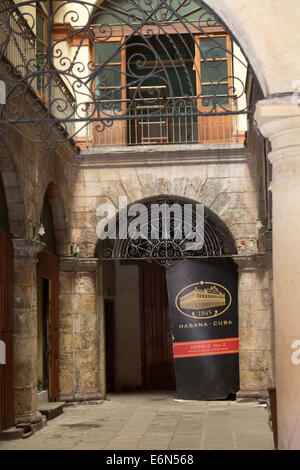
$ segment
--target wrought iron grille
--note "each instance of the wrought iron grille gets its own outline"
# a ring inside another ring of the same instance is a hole
[[[6,83],[6,104],[1,105],[1,133],[9,125],[33,142],[39,142],[49,147],[72,138],[87,145],[104,144],[127,145],[156,143],[238,141],[237,116],[253,112],[253,106],[249,101],[246,84],[252,72],[242,52],[229,36],[223,26],[200,0],[105,0],[101,3],[93,0],[52,1],[48,0],[22,1],[2,0],[0,6],[0,79]],[[216,117],[209,127],[204,123],[206,117]],[[176,140],[180,132],[185,136]]]
[[[180,260],[191,258],[226,257],[230,257],[237,252],[234,241],[225,224],[212,212],[208,208],[204,208],[203,215],[203,227],[200,222],[195,203],[185,198],[167,197],[160,197],[143,201],[143,208],[147,208],[138,218],[137,229],[130,232],[130,224],[136,218],[136,214],[131,216],[127,209],[125,214],[118,214],[112,231],[107,228],[107,239],[99,240],[95,256],[102,260],[118,260],[155,262],[163,266],[169,266]],[[120,232],[120,218],[127,217],[128,234]],[[197,237],[202,242],[193,247],[186,242]],[[153,205],[168,209],[166,212],[162,211],[153,213],[152,209]],[[181,209],[173,212],[171,221],[169,217],[169,210],[176,207]],[[166,225],[170,222],[170,228],[168,232],[164,233]],[[184,212],[184,204],[188,204],[189,212]],[[119,235],[114,239],[115,234]]]

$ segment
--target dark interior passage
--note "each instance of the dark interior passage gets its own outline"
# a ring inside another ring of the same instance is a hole
[[[172,347],[172,334],[170,325],[168,300],[165,268],[155,265],[140,267],[141,306],[143,341],[143,382],[145,390],[173,390],[176,388]]]

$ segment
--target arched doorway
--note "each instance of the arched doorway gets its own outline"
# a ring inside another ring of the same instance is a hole
[[[129,237],[125,237],[123,233],[113,241],[109,237],[98,244],[96,256],[103,260],[104,268],[103,284],[106,331],[106,374],[108,378],[108,391],[140,389],[147,390],[175,390],[174,357],[174,321],[170,293],[170,286],[167,286],[166,273],[182,263],[188,266],[189,260],[207,266],[211,270],[213,265],[223,270],[222,277],[232,272],[230,288],[231,292],[226,301],[230,298],[232,318],[212,325],[220,327],[215,339],[222,338],[222,327],[235,324],[234,333],[236,342],[238,342],[237,287],[236,267],[230,258],[237,252],[232,236],[223,222],[206,207],[203,211],[204,235],[202,245],[186,248],[187,235],[192,229],[194,235],[199,228],[196,223],[197,209],[201,205],[184,197],[161,196],[139,201],[136,212],[132,205],[128,207],[127,217]],[[156,212],[157,218],[153,217],[152,207],[168,208],[172,215],[170,229],[167,239],[162,236],[164,228],[164,210]],[[183,318],[178,328],[187,328],[190,332],[193,325],[199,332],[203,316],[194,315],[193,319],[185,322]],[[236,356],[234,384],[228,393],[238,391],[238,361],[237,350],[230,349],[225,352]],[[124,218],[124,212],[120,212],[115,219],[118,234],[120,234],[121,222]],[[179,233],[182,228],[180,217],[184,214],[188,214],[184,227],[188,229],[184,235]],[[187,286],[189,283],[189,267],[183,280]],[[208,315],[207,305],[198,308],[204,310],[203,315]],[[144,235],[157,233],[155,240]],[[207,282],[213,280],[202,275],[201,280]],[[209,292],[205,296],[216,295],[215,291]],[[136,233],[132,229],[132,222],[137,229]],[[222,295],[215,286],[217,295]],[[179,380],[176,372],[176,381],[178,386]],[[191,210],[184,213],[186,206]]]
[[[44,198],[40,222],[41,240],[45,245],[45,249],[38,255],[37,276],[37,315],[38,373],[38,390],[46,394],[46,399],[50,401],[59,401],[59,377],[58,334],[58,259],[56,253],[56,243],[52,210],[47,193]]]
[[[0,431],[14,425],[14,411],[13,370],[13,249],[11,236],[9,230],[9,224],[5,193],[1,175],[0,173],[0,346],[1,350],[0,371]]]

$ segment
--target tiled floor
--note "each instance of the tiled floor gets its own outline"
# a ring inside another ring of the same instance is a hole
[[[173,393],[157,393],[114,394],[108,397],[109,399],[98,405],[83,405],[72,407],[65,407],[62,415],[51,421],[42,429],[29,438],[0,442],[0,450],[9,449],[93,449],[121,450],[125,449],[156,450],[235,450],[269,450],[273,449],[273,437],[269,427],[267,410],[256,403],[239,403],[234,401],[190,402],[176,401]]]

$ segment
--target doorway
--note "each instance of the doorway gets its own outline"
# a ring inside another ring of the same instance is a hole
[[[50,280],[42,277],[38,277],[38,298],[37,321],[38,347],[38,387],[39,391],[49,390],[49,380],[50,376],[49,372],[50,364],[50,349],[49,326],[50,302]]]
[[[114,326],[108,330],[106,338],[109,344],[114,343],[115,358],[107,362],[106,368],[108,377],[110,364],[115,375],[115,392],[142,390],[148,391],[176,390],[178,386],[178,378],[174,372],[173,344],[176,340],[175,330],[171,331],[168,293],[166,278],[167,267],[171,267],[178,262],[190,259],[209,259],[211,263],[217,259],[234,255],[237,251],[231,234],[224,223],[208,208],[204,207],[204,238],[202,248],[196,251],[183,249],[182,239],[175,230],[171,230],[167,245],[161,237],[157,243],[152,243],[151,237],[152,231],[163,226],[164,218],[168,211],[158,211],[157,217],[152,217],[151,205],[155,204],[160,207],[174,207],[175,203],[181,208],[174,215],[173,227],[183,227],[182,219],[184,205],[189,204],[191,208],[187,223],[193,228],[197,215],[197,203],[189,199],[169,196],[161,196],[140,201],[147,208],[135,235],[126,239],[120,238],[99,242],[96,252],[96,257],[104,261],[114,261],[114,275],[109,277],[104,269],[103,276],[103,297],[109,296],[108,283],[115,302],[114,309]],[[227,338],[222,328],[232,326],[233,320],[215,318],[224,312],[208,312],[205,303],[198,308],[200,313],[194,313],[180,314],[180,331],[194,331],[192,341],[213,341]],[[224,296],[224,292],[212,290],[201,293],[205,296]],[[201,333],[209,330],[208,326],[214,327],[211,338],[202,338]],[[212,278],[204,281],[210,285],[217,281]],[[186,279],[182,279],[183,285],[180,289],[187,288]],[[135,218],[131,215],[128,219],[128,226]],[[146,233],[149,237],[140,237],[137,233]],[[237,312],[232,302],[228,302],[227,313],[230,305]],[[213,319],[208,322],[204,321],[208,317]],[[195,378],[194,371],[190,377]],[[239,338],[235,335],[236,344]],[[172,309],[175,302],[171,302]],[[197,278],[196,283],[202,280]]]
[[[148,264],[140,262],[132,263],[115,263],[115,271],[114,285],[115,297],[104,298],[105,340],[105,361],[104,365],[106,372],[106,392],[111,393],[142,391],[172,391],[176,389],[172,347],[172,337],[169,318],[169,311],[165,269],[155,263]]]
[[[114,301],[111,299],[105,299],[104,304],[105,326],[105,358],[106,380],[106,390],[109,394],[115,392],[116,372],[116,354],[115,347],[116,349],[115,340],[115,322]]]
[[[175,390],[176,388],[173,355],[173,345],[170,321],[165,268],[158,265],[144,265],[140,267],[140,291],[142,335],[142,364],[143,386],[144,390],[148,391],[161,390]]]
[[[38,382],[40,391],[44,390],[48,390],[48,401],[59,401],[59,354],[58,356],[59,340],[58,309],[58,260],[56,255],[47,250],[45,250],[38,255],[38,273],[37,285],[38,289],[37,320],[38,344]]]

